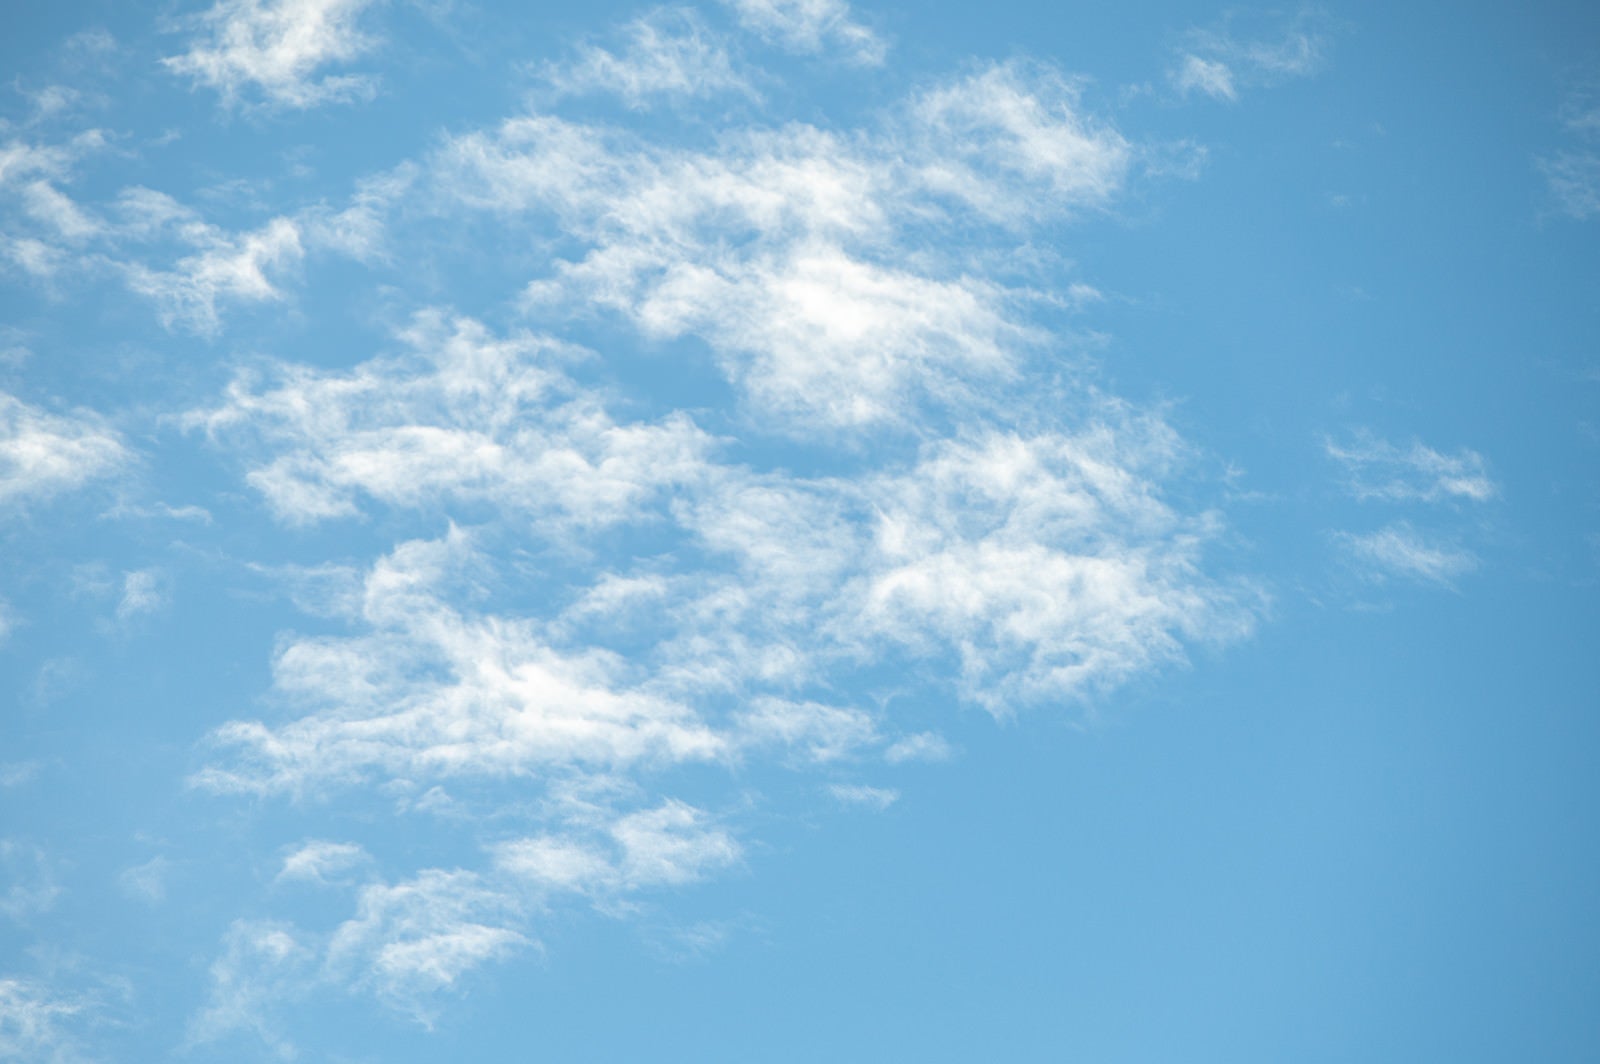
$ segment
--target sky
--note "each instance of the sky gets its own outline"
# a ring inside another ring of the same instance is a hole
[[[8,10],[0,58],[0,1061],[1219,1061],[1594,1061],[1600,1034],[1600,8],[1579,3],[1279,6],[708,0],[699,5],[524,5],[485,0],[77,0]]]

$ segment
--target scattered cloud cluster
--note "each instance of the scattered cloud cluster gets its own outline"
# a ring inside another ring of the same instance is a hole
[[[972,254],[932,257],[930,233],[957,230],[1008,241],[1015,230],[1106,207],[1124,183],[1133,153],[1121,134],[1081,112],[1075,86],[1055,74],[1005,64],[919,94],[881,130],[845,135],[805,125],[731,131],[709,152],[657,146],[617,130],[539,115],[510,119],[494,130],[455,136],[431,163],[440,199],[531,226],[554,223],[564,241],[582,241],[588,249],[527,286],[527,304],[539,317],[561,319],[580,307],[620,314],[651,340],[701,337],[764,419],[777,419],[799,434],[893,422],[924,397],[963,397],[976,380],[1003,381],[1014,374],[1032,331],[1016,308],[1032,296],[974,272]]]
[[[378,236],[429,217],[511,233],[560,250],[512,293],[526,326],[497,329],[445,309],[420,310],[383,354],[336,369],[262,357],[242,371],[218,402],[184,419],[235,460],[277,521],[303,528],[380,516],[427,529],[370,564],[273,570],[322,631],[282,637],[274,659],[270,719],[238,719],[217,730],[195,786],[215,793],[329,801],[382,794],[397,817],[473,825],[477,858],[390,874],[371,840],[305,843],[291,851],[274,883],[348,891],[352,915],[324,931],[273,922],[236,925],[214,974],[216,999],[195,1026],[197,1039],[254,1026],[261,996],[318,984],[369,994],[422,1019],[475,968],[538,944],[540,914],[565,901],[625,913],[642,897],[739,866],[745,852],[735,787],[680,793],[678,777],[726,778],[755,762],[817,778],[816,792],[847,808],[886,810],[900,794],[871,777],[954,754],[934,722],[899,706],[960,701],[1002,716],[1037,707],[1072,707],[1151,668],[1184,661],[1187,646],[1239,639],[1253,626],[1259,596],[1249,585],[1208,576],[1203,561],[1221,518],[1172,506],[1163,485],[1188,467],[1189,450],[1163,419],[1084,385],[1064,339],[1037,312],[1076,308],[1081,281],[1042,291],[1007,250],[1112,206],[1135,170],[1136,146],[1084,105],[1082,84],[1047,66],[1005,62],[931,83],[852,130],[802,123],[737,125],[690,143],[535,110],[449,137],[364,217]],[[550,77],[571,91],[609,89],[625,106],[677,91],[679,71],[719,59],[694,17],[661,11],[626,27],[620,52],[590,48]],[[601,383],[610,354],[562,338],[596,319],[731,385],[737,407],[681,409]],[[856,38],[842,4],[739,4],[745,23],[791,43]],[[800,468],[760,457],[768,447],[803,457]],[[512,812],[494,797],[513,780],[521,799]]]

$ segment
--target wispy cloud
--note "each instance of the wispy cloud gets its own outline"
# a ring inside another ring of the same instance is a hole
[[[165,574],[156,569],[141,569],[124,574],[121,597],[116,608],[117,621],[126,623],[139,616],[160,611],[168,603],[168,594],[165,584]]]
[[[1454,453],[1443,453],[1414,440],[1409,446],[1397,446],[1365,430],[1358,430],[1342,442],[1329,438],[1324,440],[1325,453],[1343,468],[1346,489],[1357,499],[1393,502],[1487,501],[1498,495],[1498,485],[1488,476],[1486,464],[1480,453],[1464,448]]]
[[[1360,571],[1375,579],[1400,578],[1448,587],[1453,585],[1456,578],[1476,568],[1479,560],[1473,553],[1457,546],[1433,540],[1415,530],[1409,523],[1401,521],[1370,533],[1336,533],[1335,540]]]
[[[294,1058],[296,1048],[282,1035],[280,1017],[284,1009],[317,989],[316,951],[298,930],[280,921],[236,920],[225,934],[221,955],[211,964],[208,1002],[190,1019],[185,1044],[186,1050],[239,1033],[252,1034],[284,1060]]]
[[[733,92],[753,97],[755,89],[736,69],[725,44],[691,8],[661,8],[629,22],[622,30],[624,45],[615,52],[590,43],[579,47],[574,60],[546,67],[545,76],[557,91],[569,94],[612,93],[632,108],[643,108],[659,97],[675,102]]]
[[[1286,21],[1233,14],[1218,27],[1190,29],[1185,35],[1174,64],[1168,71],[1168,80],[1181,95],[1199,94],[1234,103],[1244,89],[1270,85],[1315,73],[1324,65],[1331,40],[1327,17],[1309,7]]]
[[[882,64],[889,46],[878,34],[852,18],[850,5],[843,0],[723,0],[734,12],[743,25],[768,40],[791,51],[806,54],[816,54],[834,50],[847,60],[867,65]]]
[[[1546,180],[1551,199],[1557,212],[1581,221],[1600,217],[1600,93],[1592,83],[1570,89],[1562,103],[1560,114],[1561,125],[1570,138],[1570,144],[1537,159],[1536,163]]]
[[[199,30],[188,52],[162,60],[167,69],[219,92],[227,105],[236,104],[249,92],[257,93],[269,105],[303,109],[324,103],[369,97],[375,90],[375,79],[364,74],[318,75],[322,67],[351,59],[372,48],[373,40],[358,29],[357,20],[372,0],[222,0],[189,21]]]
[[[56,993],[52,988],[33,980],[0,976],[0,1060],[59,1062],[63,1064],[82,1058],[75,1033],[87,1008],[83,1001]]]
[[[891,764],[899,764],[909,762],[940,762],[948,760],[955,755],[955,750],[945,738],[936,733],[924,732],[906,736],[894,742],[885,750],[884,759]]]
[[[186,423],[273,457],[247,475],[280,517],[295,524],[353,515],[363,497],[406,508],[476,501],[515,507],[578,527],[597,527],[636,515],[639,507],[701,474],[712,440],[683,415],[652,423],[616,423],[595,396],[579,393],[561,367],[584,353],[548,338],[526,333],[500,339],[472,320],[423,311],[400,336],[409,349],[403,356],[368,361],[349,373],[324,373],[293,365],[276,366],[270,384],[247,375],[235,381],[223,406],[191,415]]]
[[[60,893],[51,861],[43,849],[26,841],[14,839],[0,839],[0,915],[17,922],[25,922],[52,907]]]
[[[148,861],[125,869],[117,879],[125,895],[145,903],[153,905],[165,901],[168,877],[171,873],[171,862],[160,855]]]
[[[828,788],[830,794],[843,805],[864,807],[881,812],[893,805],[900,797],[899,792],[893,789],[856,784],[833,784]]]
[[[275,882],[304,882],[322,885],[340,881],[371,863],[371,857],[359,844],[312,840],[300,845],[285,856]]]
[[[211,231],[206,234],[205,249],[181,258],[168,270],[152,269],[141,263],[131,263],[126,266],[129,287],[157,303],[163,323],[183,325],[202,333],[214,334],[220,327],[219,305],[225,301],[250,302],[281,301],[285,296],[274,280],[299,263],[304,253],[299,227],[287,218],[277,218],[255,231],[233,236]]]

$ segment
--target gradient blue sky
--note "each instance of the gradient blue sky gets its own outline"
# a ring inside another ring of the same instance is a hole
[[[1600,1055],[1600,349],[1600,10],[1589,5],[848,4],[841,0],[709,0],[701,6],[521,5],[479,0],[230,0],[14,5],[0,47],[0,1061],[1590,1061]]]

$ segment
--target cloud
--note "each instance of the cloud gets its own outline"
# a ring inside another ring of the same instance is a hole
[[[1429,540],[1405,522],[1397,522],[1374,532],[1364,534],[1336,533],[1335,539],[1353,563],[1369,577],[1380,580],[1393,577],[1448,587],[1453,585],[1454,579],[1478,567],[1478,558],[1467,550]]]
[[[546,67],[545,76],[558,92],[574,95],[603,92],[616,95],[630,108],[641,109],[659,97],[679,101],[731,92],[752,97],[756,93],[745,77],[737,72],[725,47],[691,8],[661,8],[631,21],[622,29],[627,41],[619,53],[588,44],[579,47],[574,60]]]
[[[282,363],[272,367],[273,382],[262,385],[254,374],[236,379],[223,406],[193,414],[185,422],[218,438],[239,438],[274,456],[247,475],[281,519],[298,525],[354,515],[362,498],[403,507],[482,501],[525,510],[582,529],[611,524],[696,475],[712,440],[681,414],[655,423],[615,423],[593,396],[578,392],[561,371],[561,364],[581,354],[566,345],[528,333],[498,339],[477,322],[425,311],[401,335],[407,354],[362,363],[349,373],[327,373]]]
[[[761,745],[772,744],[796,751],[806,760],[819,763],[838,760],[878,741],[877,724],[871,715],[859,710],[772,698],[762,698],[749,710],[739,715],[735,724],[750,743]]]
[[[286,855],[274,882],[303,882],[321,885],[341,881],[370,863],[371,858],[359,844],[341,843],[322,840],[310,840]]]
[[[357,256],[444,225],[541,248],[535,273],[507,279],[523,324],[494,328],[446,309],[421,310],[374,355],[321,366],[263,355],[242,368],[219,399],[183,419],[228,457],[278,520],[293,527],[359,521],[393,545],[369,561],[257,568],[318,623],[279,635],[261,719],[235,719],[212,732],[193,785],[219,794],[379,802],[419,833],[437,824],[474,832],[481,852],[455,866],[382,871],[357,841],[291,845],[276,879],[351,890],[353,914],[325,935],[284,924],[241,923],[223,944],[201,1032],[250,1029],[268,992],[286,1001],[314,986],[369,995],[425,1022],[483,966],[538,946],[540,917],[565,904],[619,916],[743,864],[753,769],[812,773],[801,792],[868,809],[888,807],[896,790],[828,781],[871,759],[895,764],[951,758],[928,715],[955,699],[1002,716],[1034,709],[1070,711],[1144,671],[1183,661],[1189,647],[1245,637],[1260,605],[1253,587],[1205,571],[1221,518],[1175,504],[1168,489],[1192,473],[1189,450],[1160,416],[1096,391],[1070,337],[1047,324],[1095,298],[1060,260],[1017,254],[1018,245],[1052,243],[1075,219],[1112,211],[1143,152],[1085,104],[1086,85],[1044,64],[990,64],[932,82],[854,125],[744,123],[686,140],[535,111],[444,137],[426,157],[381,175],[345,209],[283,213],[300,249],[347,244]],[[726,49],[690,15],[661,11],[629,26],[613,51],[590,45],[550,75],[558,89],[616,92],[625,104],[678,94],[693,63],[719,70]],[[843,4],[743,3],[736,12],[754,30],[801,49],[862,47]],[[720,373],[736,399],[684,410],[663,394],[603,383],[632,355],[648,352],[666,373]],[[242,244],[152,194],[98,213],[121,227],[139,218],[201,254],[237,258]],[[253,298],[273,299],[296,255],[263,265]],[[592,352],[560,339],[599,320]]]
[[[907,736],[896,741],[885,750],[884,759],[891,764],[900,764],[908,762],[940,762],[948,760],[956,753],[948,741],[936,733],[923,732]]]
[[[730,833],[714,824],[702,810],[671,798],[657,806],[597,819],[577,818],[568,821],[563,835],[545,834],[509,840],[495,847],[495,869],[541,892],[583,893],[599,902],[646,889],[685,885],[738,862],[743,851]]]
[[[68,190],[75,184],[89,184],[77,166],[84,158],[103,149],[108,138],[96,129],[56,144],[29,144],[14,140],[0,149],[0,244],[0,257],[55,291],[64,283],[114,277],[136,294],[153,302],[162,325],[213,337],[220,331],[225,310],[242,305],[287,302],[302,266],[311,256],[336,255],[371,265],[383,264],[391,254],[386,226],[389,214],[410,188],[415,168],[404,164],[360,180],[342,203],[316,201],[247,229],[231,230],[207,221],[201,212],[161,191],[137,185],[122,187],[94,204],[74,199]]]
[[[316,986],[316,949],[299,930],[281,921],[235,920],[224,937],[222,954],[211,964],[208,1002],[190,1020],[184,1048],[189,1049],[241,1032],[255,1035],[282,1059],[292,1059],[297,1053],[281,1032],[280,1014],[286,1006],[307,996]]]
[[[880,812],[885,810],[899,799],[900,795],[897,790],[861,785],[834,784],[829,786],[829,793],[843,805],[864,807]]]
[[[1546,179],[1550,193],[1558,211],[1571,218],[1582,221],[1600,217],[1600,154],[1588,151],[1563,150],[1538,160],[1539,167]]]
[[[31,501],[47,499],[79,488],[92,481],[107,476],[126,466],[133,458],[118,434],[94,414],[80,410],[69,416],[51,414],[0,391],[0,504],[15,506]]]
[[[1285,23],[1250,26],[1249,22],[1268,23],[1265,19],[1253,20],[1233,13],[1219,29],[1189,29],[1174,66],[1168,70],[1168,80],[1183,97],[1198,93],[1228,102],[1236,102],[1242,88],[1269,86],[1315,73],[1323,67],[1332,37],[1327,19],[1314,9],[1306,8]]]
[[[727,741],[701,722],[693,709],[628,682],[628,669],[619,658],[598,650],[566,654],[547,644],[532,621],[465,614],[447,602],[449,569],[470,551],[465,534],[453,533],[447,540],[404,544],[368,573],[358,601],[348,604],[352,617],[371,626],[371,633],[347,638],[304,638],[287,641],[273,664],[277,688],[314,711],[275,730],[258,722],[233,722],[215,736],[222,748],[237,751],[237,761],[204,769],[195,782],[219,791],[299,791],[378,777],[419,781],[471,777],[503,778],[615,769],[646,762],[710,761],[724,755]]]
[[[86,1003],[77,999],[63,996],[37,981],[12,977],[0,977],[0,1060],[67,1064],[71,1061],[84,1059],[78,1052],[74,1031],[86,1009]]]
[[[1561,107],[1561,124],[1573,143],[1535,160],[1546,180],[1551,199],[1557,212],[1579,221],[1600,217],[1600,152],[1595,149],[1600,142],[1600,95],[1590,83],[1568,90]]]
[[[204,334],[215,334],[220,326],[219,305],[225,302],[275,302],[286,298],[277,282],[305,256],[299,227],[290,219],[278,217],[252,232],[231,236],[209,228],[203,231],[204,250],[180,258],[170,270],[153,269],[139,262],[130,262],[124,267],[130,289],[157,302],[161,321],[170,327],[176,323]]]
[[[439,992],[454,987],[465,973],[488,961],[500,958],[529,943],[517,929],[519,907],[515,899],[485,885],[476,874],[459,870],[428,869],[407,881],[394,884],[371,884],[360,890],[356,915],[336,929],[327,948],[326,967],[330,973],[427,1022],[431,1014],[427,1002]]]
[[[224,103],[232,106],[251,90],[273,106],[303,109],[324,103],[371,97],[376,82],[366,75],[317,75],[324,66],[349,60],[370,49],[374,42],[357,28],[357,19],[372,0],[221,0],[189,21],[200,30],[187,53],[162,60],[167,69],[221,93]]]
[[[30,843],[15,839],[0,839],[0,915],[19,923],[26,923],[34,917],[51,909],[60,893],[48,856],[42,849]]]
[[[870,29],[852,19],[850,5],[843,0],[722,0],[731,8],[742,25],[766,40],[791,51],[803,54],[817,54],[835,48],[846,60],[864,65],[880,65],[887,55],[888,44]]]
[[[165,901],[167,881],[172,863],[163,857],[158,856],[148,861],[124,870],[119,877],[119,883],[125,895],[152,905]]]
[[[493,213],[501,225],[556,223],[563,242],[583,247],[527,287],[528,311],[546,322],[572,316],[572,308],[619,315],[654,342],[696,336],[710,345],[718,365],[768,425],[776,419],[796,435],[884,425],[910,416],[924,398],[961,402],[973,386],[1009,379],[1039,336],[1018,315],[1036,297],[980,272],[985,240],[1009,249],[1018,230],[1105,208],[1122,186],[1132,159],[1131,145],[1115,130],[1082,112],[1077,85],[1051,70],[1014,64],[992,67],[921,92],[885,119],[885,128],[844,134],[802,125],[730,133],[711,152],[659,147],[622,131],[535,114],[455,137],[429,162],[437,203]],[[939,255],[940,235],[960,233],[966,254]]]
[[[1464,448],[1453,454],[1442,453],[1417,441],[1403,447],[1388,442],[1365,430],[1357,430],[1346,442],[1324,439],[1325,453],[1343,468],[1347,490],[1357,500],[1395,502],[1487,501],[1498,495],[1498,485],[1488,476],[1484,459],[1477,452]]]
[[[122,595],[116,608],[117,620],[125,623],[140,615],[157,612],[167,604],[168,598],[164,585],[163,573],[154,569],[142,569],[124,574]]]
[[[1230,102],[1236,101],[1238,95],[1233,72],[1229,65],[1220,60],[1208,59],[1192,54],[1185,54],[1170,76],[1174,85],[1182,94],[1187,95],[1197,92]]]

